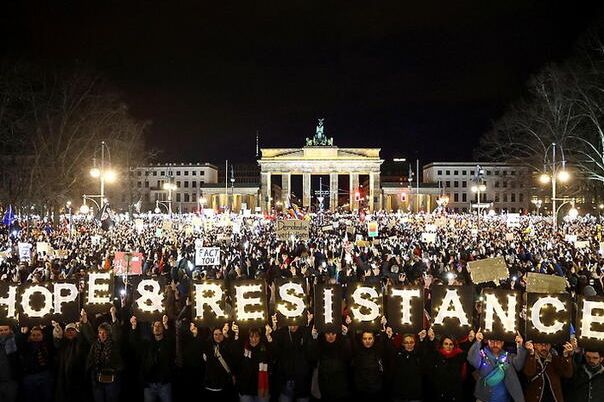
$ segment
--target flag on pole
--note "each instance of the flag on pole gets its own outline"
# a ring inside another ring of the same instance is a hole
[[[3,217],[2,223],[6,226],[10,226],[14,220],[14,214],[12,210],[12,205],[9,205]]]

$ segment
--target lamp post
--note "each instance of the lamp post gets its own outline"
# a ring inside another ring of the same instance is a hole
[[[552,195],[551,194],[552,204],[552,226],[555,231],[557,228],[557,214],[558,210],[556,206],[557,197],[557,182],[559,181],[562,183],[566,182],[571,178],[566,168],[566,161],[564,155],[564,151],[561,145],[552,142],[545,151],[544,158],[544,171],[540,176],[540,182],[544,185],[551,181]],[[552,171],[548,173],[548,152],[551,147],[552,152],[550,169]],[[556,147],[558,147],[562,155],[562,160],[559,162],[556,161]],[[560,168],[558,168],[557,164],[561,164]]]
[[[171,211],[170,204],[166,205],[167,204],[156,199],[156,208],[155,206],[154,212],[157,214],[161,213],[161,209],[159,207],[160,205],[166,208],[167,212],[171,215]]]
[[[93,159],[93,167],[90,171],[90,175],[94,178],[99,178],[100,182],[100,209],[102,209],[105,203],[105,182],[112,183],[116,180],[117,176],[116,172],[111,168],[111,157],[110,150],[105,141],[101,141],[101,156],[100,169],[96,164],[96,150]],[[107,150],[109,160],[107,166],[105,166],[105,150]]]
[[[474,180],[475,184],[472,185],[471,190],[472,192],[477,194],[477,216],[478,214],[477,225],[478,229],[480,228],[481,202],[481,193],[486,192],[486,185],[483,179],[484,171],[480,165],[476,165]]]
[[[88,205],[86,204],[87,200],[89,200],[93,202],[97,207],[100,211],[101,210],[101,206],[92,198],[93,197],[88,195],[84,195],[82,196],[83,200],[83,204],[80,208],[80,213],[85,215],[89,213],[90,209]]]

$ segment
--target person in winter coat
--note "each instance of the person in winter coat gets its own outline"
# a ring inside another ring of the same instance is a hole
[[[458,346],[452,337],[443,337],[437,350],[433,341],[427,343],[426,363],[425,367],[429,375],[425,377],[428,379],[427,390],[429,395],[428,400],[436,402],[454,402],[463,400],[463,384],[467,375],[467,352]]]
[[[376,400],[381,399],[384,383],[384,338],[369,331],[363,331],[360,336],[360,343],[355,339],[352,343],[353,356],[352,360],[353,376],[353,382],[356,392],[355,396],[362,399],[371,400]]]
[[[525,391],[525,398],[526,402],[543,402],[548,401],[563,402],[562,379],[572,378],[573,372],[572,358],[574,347],[569,341],[564,346],[563,356],[559,356],[556,351],[551,349],[551,344],[547,343],[533,343],[529,341],[524,344],[528,352],[528,356],[523,371],[528,381]]]
[[[322,338],[318,342],[316,350],[317,355],[318,377],[318,383],[322,401],[328,401],[332,402],[349,400],[350,396],[350,385],[348,379],[348,366],[351,356],[351,352],[350,341],[347,335],[348,327],[342,325],[341,336],[334,331],[330,330],[324,333]],[[313,326],[312,333],[313,341],[319,338],[319,332]]]
[[[52,401],[53,395],[53,377],[52,373],[53,363],[53,354],[52,337],[50,333],[46,333],[40,327],[34,326],[30,331],[28,327],[22,327],[21,332],[22,336],[18,337],[17,342],[22,361],[23,371],[22,385],[23,397],[23,402],[48,402]]]
[[[244,341],[239,338],[239,327],[234,323],[232,329],[234,333],[234,340],[231,344],[231,351],[230,353],[233,358],[236,388],[238,392],[240,402],[268,402],[270,398],[268,378],[270,358],[270,345],[273,340],[271,335],[272,331],[270,326],[266,324],[265,331],[265,338],[263,340],[259,329],[255,328],[250,328],[248,338]]]
[[[309,400],[312,372],[312,353],[311,334],[308,327],[293,325],[280,328],[274,331],[273,340],[273,348],[275,360],[274,381],[277,392],[280,394],[279,399],[280,402],[304,402]]]
[[[152,338],[148,340],[141,337],[140,330],[136,317],[132,316],[130,320],[132,330],[130,333],[130,345],[135,350],[138,357],[141,377],[144,389],[144,402],[154,402],[159,399],[162,402],[172,402],[172,374],[174,370],[175,352],[175,340],[173,335],[168,332],[168,317],[164,315],[161,322],[157,321],[152,323]]]
[[[406,334],[402,336],[402,341],[401,346],[396,346],[392,328],[386,327],[386,335],[388,339],[385,345],[386,369],[386,388],[393,402],[420,402],[423,398],[423,378],[426,343],[424,341],[429,332],[423,330],[417,335],[421,343],[417,346],[416,337],[412,334]],[[434,333],[431,329],[429,335],[432,341],[434,338]]]
[[[574,373],[572,378],[566,391],[566,402],[596,402],[604,400],[604,353],[596,351],[586,351],[583,353],[575,353],[574,366]]]
[[[87,319],[83,319],[82,332],[88,341],[92,344],[87,359],[87,370],[92,379],[92,386],[94,402],[113,402],[119,400],[121,377],[124,367],[123,360],[120,349],[121,328],[117,316],[116,308],[112,306],[110,311],[112,324],[103,323],[98,326],[97,335],[95,339],[93,330]]]
[[[17,398],[18,382],[20,373],[19,366],[19,357],[17,347],[17,343],[11,327],[2,323],[0,326],[0,401],[15,402]]]
[[[483,338],[483,334],[479,331],[475,336],[476,340],[469,350],[467,359],[477,370],[480,378],[476,381],[475,395],[478,400],[485,402],[509,402],[510,398],[517,402],[524,402],[524,397],[519,379],[517,374],[524,366],[527,354],[526,350],[523,346],[523,338],[518,334],[515,339],[517,353],[508,353],[503,350],[504,341],[489,338],[487,347],[481,349]]]
[[[191,322],[190,329],[192,334],[201,344],[202,357],[205,364],[205,368],[203,382],[203,386],[206,398],[212,401],[216,400],[227,401],[232,400],[234,381],[234,374],[232,370],[233,364],[232,359],[229,353],[230,345],[230,340],[228,335],[229,325],[227,322],[223,327],[212,328],[210,339],[199,339],[198,330],[195,324]]]
[[[77,402],[89,399],[89,395],[90,389],[85,386],[86,382],[86,360],[90,345],[79,331],[75,323],[66,324],[64,331],[59,324],[53,321],[53,332],[54,344],[56,351],[56,371],[55,402]]]

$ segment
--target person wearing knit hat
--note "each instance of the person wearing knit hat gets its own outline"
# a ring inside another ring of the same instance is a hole
[[[583,296],[589,297],[593,296],[596,296],[597,294],[595,290],[592,285],[588,285],[583,288]]]

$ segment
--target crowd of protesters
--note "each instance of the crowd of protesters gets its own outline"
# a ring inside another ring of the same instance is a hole
[[[276,316],[263,328],[240,328],[235,321],[214,328],[198,327],[191,320],[189,296],[192,280],[206,278],[223,280],[228,284],[241,279],[263,278],[268,284],[271,315],[274,309],[274,283],[277,278],[304,277],[309,296],[316,283],[339,283],[345,289],[357,281],[388,286],[402,284],[420,285],[429,293],[433,284],[465,285],[473,283],[467,269],[468,261],[499,256],[506,258],[510,277],[498,283],[476,284],[476,296],[483,286],[525,290],[527,272],[539,272],[567,278],[567,291],[572,295],[603,296],[604,260],[600,247],[602,226],[598,218],[586,217],[564,222],[554,231],[548,218],[522,216],[518,224],[510,225],[505,216],[482,217],[479,224],[473,215],[332,214],[328,212],[305,217],[310,223],[309,239],[277,240],[274,221],[285,216],[214,215],[201,218],[186,215],[177,217],[143,216],[135,220],[117,216],[111,226],[102,228],[93,220],[82,219],[54,224],[39,221],[15,223],[0,230],[0,280],[15,283],[40,283],[66,279],[82,280],[88,270],[112,270],[114,254],[119,251],[143,253],[142,276],[166,276],[168,305],[162,321],[140,323],[130,311],[130,293],[124,291],[107,314],[89,314],[83,309],[79,322],[30,327],[0,324],[0,401],[170,401],[201,400],[282,401],[382,399],[396,401],[604,401],[604,353],[583,349],[570,333],[568,342],[558,345],[535,343],[518,335],[511,345],[496,339],[484,339],[479,327],[458,339],[426,328],[417,334],[396,334],[385,319],[376,331],[358,330],[344,307],[343,327],[319,334],[310,313],[306,325],[279,326]],[[221,266],[195,267],[195,241],[221,247]],[[366,227],[369,220],[379,222],[379,237],[370,238]],[[61,253],[38,253],[37,242],[45,242]],[[18,243],[30,243],[33,247],[27,259],[19,253]],[[435,241],[424,242],[423,232],[436,231]]]

